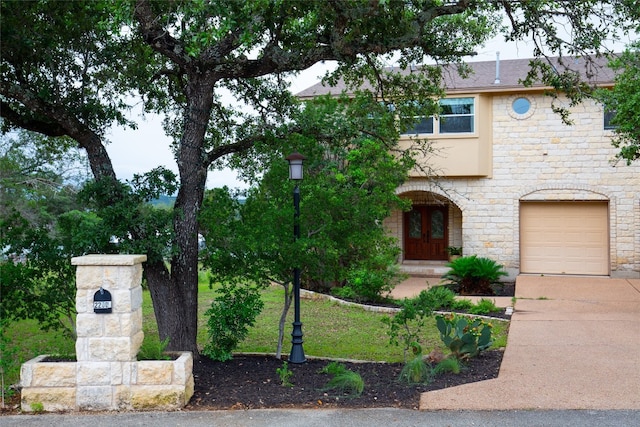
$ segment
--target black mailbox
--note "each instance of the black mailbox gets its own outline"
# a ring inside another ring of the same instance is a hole
[[[94,295],[93,307],[95,313],[112,313],[112,298],[110,292],[106,290],[101,287]]]

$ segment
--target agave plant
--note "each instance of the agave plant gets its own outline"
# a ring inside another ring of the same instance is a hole
[[[447,264],[450,269],[442,278],[449,282],[446,284],[456,292],[462,295],[472,295],[476,294],[493,295],[494,291],[491,285],[498,282],[501,277],[509,275],[499,264],[488,258],[479,257],[473,255],[459,258]]]

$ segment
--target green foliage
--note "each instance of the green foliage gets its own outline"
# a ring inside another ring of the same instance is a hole
[[[465,360],[474,357],[482,351],[488,348],[492,345],[491,334],[492,325],[483,321],[482,319],[474,319],[470,321],[467,317],[453,314],[436,316],[436,325],[439,331],[442,342],[448,347],[451,352],[452,356],[459,360]]]
[[[446,248],[449,255],[462,255],[462,247],[458,247],[450,246]]]
[[[381,319],[388,327],[387,333],[389,337],[389,343],[392,345],[398,345],[402,344],[405,361],[409,350],[419,344],[419,335],[421,330],[424,326],[427,317],[431,317],[433,310],[433,303],[429,295],[428,291],[421,291],[417,297],[411,298],[406,298],[400,302],[400,310],[393,316]]]
[[[494,301],[486,298],[482,298],[468,310],[470,314],[481,315],[485,315],[494,312],[494,313],[499,311],[499,308],[496,306]]]
[[[399,268],[395,262],[395,259],[390,259],[376,270],[364,268],[354,269],[348,272],[345,286],[335,288],[331,291],[336,296],[355,300],[359,302],[379,302],[384,300],[386,295],[402,280],[402,276],[399,272]]]
[[[434,286],[425,291],[420,291],[425,293],[422,298],[428,306],[432,307],[433,310],[445,309],[452,308],[456,304],[455,293],[446,286]]]
[[[16,356],[18,349],[15,345],[13,345],[6,335],[4,321],[0,318],[0,392],[3,405],[6,397],[11,397],[15,392],[8,382],[7,384],[6,378],[15,371],[19,370],[19,364],[17,363]]]
[[[616,113],[610,122],[614,127],[614,137],[612,143],[619,151],[616,155],[617,159],[625,161],[627,165],[640,158],[640,114],[637,113],[640,109],[640,42],[634,42],[622,54],[612,59],[609,65],[616,73],[614,88],[602,89],[596,92],[595,98],[603,104],[606,111]]]
[[[147,335],[143,341],[138,353],[137,360],[169,360],[172,358],[165,353],[166,348],[169,342],[169,337],[161,341],[156,335],[149,336]]]
[[[282,366],[281,367],[276,369],[276,371],[279,377],[282,386],[287,387],[292,387],[293,385],[291,382],[291,377],[293,376],[293,372],[289,369],[288,362],[284,361]]]
[[[483,294],[494,295],[491,285],[499,281],[500,277],[507,276],[507,272],[503,270],[501,266],[491,259],[474,255],[459,258],[447,264],[450,269],[442,278],[448,281],[453,290],[462,295]]]
[[[343,364],[336,362],[331,362],[320,371],[323,373],[332,375],[332,377],[327,383],[324,388],[325,391],[336,390],[341,395],[348,395],[352,397],[356,397],[361,395],[364,389],[364,382],[359,373],[347,369]]]
[[[453,304],[451,308],[454,310],[468,310],[472,309],[475,305],[470,299],[462,298],[464,299],[456,299]]]
[[[440,361],[433,369],[433,374],[436,375],[443,373],[452,372],[450,373],[459,374],[461,371],[461,365],[460,360],[454,357],[449,357]]]
[[[405,363],[399,376],[399,381],[409,384],[413,384],[426,383],[430,382],[433,376],[431,368],[423,359],[422,353],[418,353],[414,358]]]
[[[30,404],[31,411],[35,413],[40,413],[44,412],[44,405],[40,402],[34,402]]]
[[[209,340],[204,347],[203,353],[215,360],[224,361],[232,358],[232,352],[243,339],[247,336],[249,327],[254,325],[256,317],[264,306],[258,289],[254,287],[222,284],[217,296],[205,314],[209,318],[207,322]]]

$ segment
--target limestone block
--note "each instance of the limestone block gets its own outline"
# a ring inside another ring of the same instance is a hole
[[[136,264],[138,265],[123,267],[119,267],[117,270],[117,288],[113,289],[126,290],[131,289],[140,286],[142,281],[142,268],[141,264]]]
[[[112,387],[113,395],[113,400],[114,410],[129,410],[133,409],[131,405],[131,388],[127,385],[120,385]]]
[[[102,286],[103,280],[103,267],[99,266],[78,266],[76,273],[76,288],[88,290],[93,289],[97,290]]]
[[[23,388],[21,392],[21,409],[25,412],[31,412],[42,409],[47,412],[76,410],[76,387],[57,387],[53,388],[49,387],[32,387],[30,388]]]
[[[83,386],[94,385],[111,385],[111,364],[108,362],[77,362],[77,378],[78,384]]]
[[[137,369],[138,361],[131,361],[129,362],[112,362],[119,364],[121,368],[121,385],[129,385],[133,384],[133,380],[137,374]]]
[[[140,308],[135,311],[127,313],[110,314],[101,316],[104,322],[104,337],[130,337],[134,336],[142,330],[142,309]]]
[[[143,338],[143,332],[141,331],[131,337],[115,337],[93,338],[88,338],[88,356],[90,361],[134,361]]]
[[[174,361],[173,368],[173,384],[186,384],[189,376],[192,376],[193,368],[193,358],[191,352],[184,352],[180,354],[179,358]]]
[[[40,355],[35,358],[30,360],[26,362],[21,366],[20,375],[20,383],[22,387],[28,387],[32,386],[33,378],[33,369],[36,363],[40,362],[48,356],[44,355]]]
[[[122,313],[115,316],[111,316],[105,317],[105,336],[133,336],[142,330],[142,309],[140,308],[135,311],[130,313]]]
[[[135,384],[142,385],[167,385],[172,384],[173,374],[173,369],[174,361],[168,360],[164,361],[156,360],[151,361],[139,361],[137,368],[137,375],[135,379]]]
[[[122,385],[124,377],[124,365],[130,363],[134,362],[110,362],[110,385],[115,386]]]
[[[106,410],[113,409],[113,391],[111,386],[77,386],[76,403],[78,410]]]
[[[89,347],[89,337],[78,337],[75,344],[76,354],[76,361],[86,361],[90,360]]]
[[[92,305],[90,302],[93,295],[89,296],[89,289],[77,289],[76,294],[76,300],[75,305],[78,313],[85,313],[92,312]]]
[[[113,312],[118,314],[130,312],[138,308],[132,306],[132,295],[130,289],[124,290],[112,290],[113,306]]]
[[[90,313],[78,313],[76,320],[76,328],[78,337],[99,337],[104,335],[103,315],[99,315],[92,312]]]
[[[76,385],[76,362],[40,362],[32,365],[32,369],[30,387],[72,387]]]
[[[106,289],[112,291],[119,288],[119,283],[118,285],[119,280],[118,275],[119,269],[115,266],[102,266],[103,272],[101,286]]]
[[[164,385],[159,386],[149,385],[139,385],[135,386],[131,386],[131,404],[134,410],[173,410],[183,408],[188,401],[186,391],[184,386]]]

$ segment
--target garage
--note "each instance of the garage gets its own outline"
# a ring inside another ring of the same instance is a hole
[[[609,275],[609,244],[608,203],[600,201],[594,202],[520,202],[520,227],[521,273],[559,274]]]

